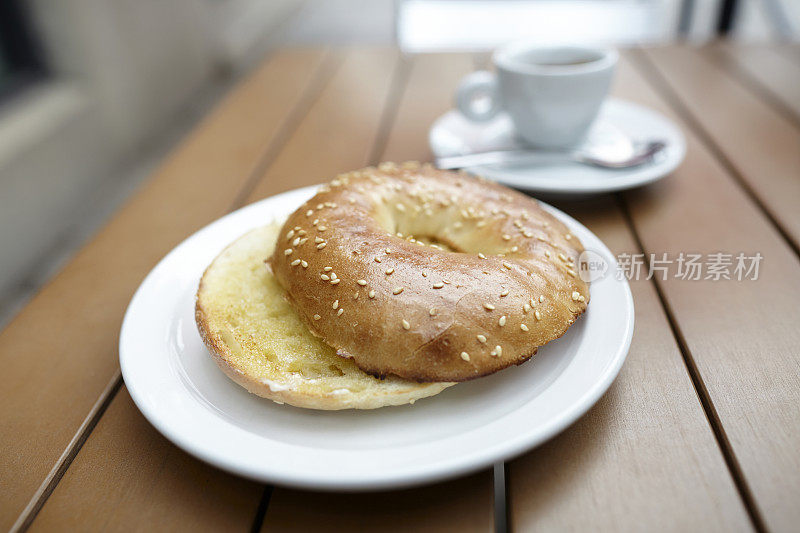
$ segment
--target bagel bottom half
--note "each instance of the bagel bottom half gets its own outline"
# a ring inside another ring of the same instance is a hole
[[[225,249],[204,272],[197,294],[195,315],[199,332],[218,365],[228,377],[254,394],[278,402],[305,408],[329,410],[350,409],[369,409],[409,403],[436,394],[455,383],[416,383],[393,376],[380,379],[361,371],[352,361],[338,356],[334,349],[311,333],[285,298],[284,291],[265,264],[265,259],[271,256],[281,225],[277,223],[248,232]]]

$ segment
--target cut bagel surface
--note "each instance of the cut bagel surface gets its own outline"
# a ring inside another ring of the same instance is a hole
[[[390,375],[381,380],[361,370],[353,362],[336,354],[336,350],[311,333],[285,297],[285,292],[265,264],[265,260],[272,254],[280,227],[280,222],[250,231],[225,249],[204,272],[197,294],[195,314],[199,332],[217,364],[227,376],[250,392],[273,401],[305,408],[329,410],[350,409],[369,409],[410,403],[436,394],[455,383],[417,383]]]

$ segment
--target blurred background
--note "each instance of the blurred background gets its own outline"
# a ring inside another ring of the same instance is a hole
[[[276,47],[330,44],[399,45],[404,52],[488,50],[510,39],[523,38],[549,43],[611,43],[619,46],[687,41],[698,44],[723,37],[748,42],[800,40],[800,0],[187,0],[1,0],[0,5],[0,327],[124,201],[186,133],[191,130],[225,92]]]

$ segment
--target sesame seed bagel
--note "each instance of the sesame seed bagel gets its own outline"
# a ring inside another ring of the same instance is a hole
[[[589,298],[588,285],[576,274],[576,265],[583,246],[564,224],[541,208],[535,200],[502,186],[459,173],[436,170],[429,165],[384,163],[377,168],[368,168],[338,176],[286,220],[270,263],[276,278],[285,289],[290,302],[310,330],[365,371],[378,376],[395,375],[414,381],[443,382],[470,380],[528,360],[539,347],[561,336],[586,308]]]
[[[217,364],[227,376],[250,392],[277,402],[307,408],[328,410],[351,409],[371,409],[385,406],[406,404],[439,393],[453,383],[415,383],[393,376],[381,380],[360,370],[354,363],[337,356],[335,350],[311,334],[284,297],[284,291],[263,262],[272,253],[280,226],[275,224],[253,230],[235,241],[222,252],[205,271],[197,293],[195,315],[199,332]]]

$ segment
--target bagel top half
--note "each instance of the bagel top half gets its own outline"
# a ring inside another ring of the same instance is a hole
[[[566,226],[526,196],[505,187],[459,173],[436,170],[428,165],[384,163],[377,168],[368,168],[338,176],[290,216],[283,227],[269,264],[298,314],[312,332],[370,374],[392,374],[415,381],[465,381],[529,360],[538,347],[561,336],[585,309],[589,298],[588,286],[577,274],[577,261],[584,247]]]

